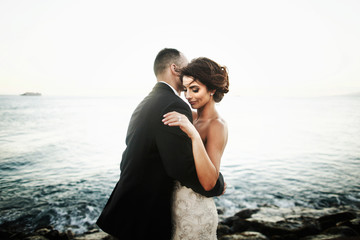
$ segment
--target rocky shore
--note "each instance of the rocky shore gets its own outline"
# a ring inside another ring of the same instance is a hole
[[[319,210],[299,208],[285,209],[277,209],[272,207],[270,208],[248,209],[244,209],[237,213],[232,217],[226,218],[219,222],[218,231],[218,239],[221,240],[300,240],[338,240],[347,239],[351,240],[360,239],[360,211],[345,209],[331,209],[333,208]]]
[[[272,207],[263,207],[256,209],[244,209],[230,217],[223,217],[221,209],[219,209],[219,224],[217,232],[219,240],[341,240],[345,239],[352,240],[360,239],[360,211],[348,209],[331,209],[333,208],[319,210],[299,208],[283,209]],[[8,223],[0,224],[0,239],[5,240],[19,240],[19,239],[32,240],[113,240],[113,238],[100,230],[95,226],[87,232],[80,235],[77,235],[70,231],[64,232],[59,231],[50,226],[37,229],[31,232],[26,232],[22,231]]]

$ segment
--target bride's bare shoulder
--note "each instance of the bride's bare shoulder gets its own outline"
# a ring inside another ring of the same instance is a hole
[[[228,129],[227,124],[224,119],[220,118],[215,118],[214,120],[213,118],[209,124],[207,131],[207,137],[206,137],[209,149],[213,147],[215,147],[215,149],[224,149],[227,143],[228,137]]]
[[[216,133],[225,133],[227,136],[227,124],[225,120],[223,118],[219,117],[218,118],[212,119],[209,125],[209,130]]]

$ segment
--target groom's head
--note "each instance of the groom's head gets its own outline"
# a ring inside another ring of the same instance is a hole
[[[175,67],[171,65],[175,65],[176,69],[174,70],[177,70],[187,65],[188,63],[187,59],[185,57],[181,52],[176,49],[168,48],[163,48],[157,55],[154,62],[154,67],[153,65],[155,76],[157,76],[165,71],[170,67]]]
[[[181,86],[181,82],[179,76],[179,69],[186,66],[188,64],[188,60],[186,58],[181,52],[175,49],[169,48],[163,48],[157,55],[155,59],[153,68],[155,75],[159,81],[164,81],[168,83],[173,86],[177,90],[179,90]]]

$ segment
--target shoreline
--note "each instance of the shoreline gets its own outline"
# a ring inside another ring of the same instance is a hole
[[[222,216],[222,210],[218,208],[219,216],[219,223],[217,231],[217,236],[219,240],[233,240],[237,239],[248,240],[273,240],[304,240],[347,239],[351,240],[360,239],[360,210],[351,209],[346,207],[340,208],[329,208],[318,210],[298,207],[292,208],[263,207],[252,209],[243,209],[232,216],[228,217]],[[0,224],[0,239],[7,240],[17,240],[21,239],[32,240],[112,240],[115,239],[98,228],[94,223],[88,231],[80,234],[76,234],[69,230],[62,232],[51,226],[46,226],[30,231],[23,231],[20,226],[16,226],[16,223],[7,222]]]
[[[265,240],[269,239],[280,240],[305,240],[356,239],[360,239],[360,210],[351,209],[346,207],[340,208],[328,208],[319,210],[299,207],[291,208],[262,207],[253,209],[243,209],[231,217],[226,218],[219,222],[218,229],[218,240],[233,240],[237,239],[250,240]]]

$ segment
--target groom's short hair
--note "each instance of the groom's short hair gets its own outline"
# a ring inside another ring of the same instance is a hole
[[[170,48],[164,48],[158,53],[155,59],[153,68],[154,70],[155,76],[157,76],[163,72],[167,67],[174,63],[175,64],[179,66],[180,64],[181,58],[181,54],[178,50]]]

